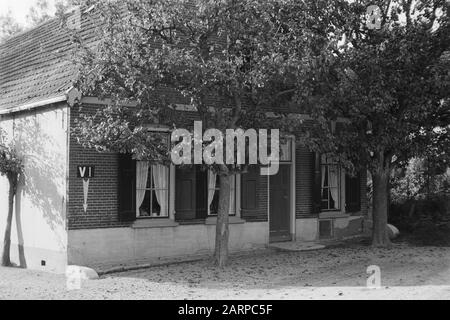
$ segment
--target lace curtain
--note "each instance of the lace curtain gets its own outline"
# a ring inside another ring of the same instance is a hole
[[[168,204],[169,190],[168,186],[169,182],[169,168],[165,166],[161,165],[152,166],[153,177],[155,186],[155,191],[156,197],[161,209],[159,215],[161,217],[168,217]]]
[[[145,198],[146,191],[148,180],[149,163],[144,161],[138,161],[136,165],[136,205],[138,217],[140,212],[139,213],[140,208],[142,205]]]

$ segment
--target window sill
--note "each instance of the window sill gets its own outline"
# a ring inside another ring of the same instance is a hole
[[[163,228],[176,227],[180,225],[172,220],[166,219],[138,219],[133,223],[132,228],[136,229],[153,228]]]
[[[229,219],[229,224],[244,224],[246,221],[238,217],[234,216],[230,216]],[[216,225],[217,223],[217,217],[209,217],[205,220],[205,224],[208,225]]]
[[[205,219],[192,219],[190,220],[177,220],[176,223],[177,223],[181,226],[192,225],[203,225],[205,223]]]
[[[347,218],[351,216],[340,211],[333,211],[331,212],[323,212],[319,214],[319,218],[321,219],[338,218]]]

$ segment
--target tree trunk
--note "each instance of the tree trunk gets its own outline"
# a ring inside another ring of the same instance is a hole
[[[375,247],[387,247],[391,245],[390,239],[389,239],[387,226],[388,222],[389,195],[390,189],[389,183],[390,175],[390,167],[379,169],[373,173],[373,230],[372,245]]]
[[[225,267],[227,263],[228,255],[229,229],[229,213],[230,205],[231,183],[231,176],[227,175],[225,176],[221,176],[220,182],[219,201],[218,215],[217,220],[216,231],[215,254],[215,263],[221,268]]]
[[[6,227],[4,237],[4,242],[2,260],[2,266],[11,266],[10,255],[11,237],[12,219],[13,215],[14,197],[16,192],[17,186],[17,176],[8,176],[9,185],[8,206],[8,211]]]

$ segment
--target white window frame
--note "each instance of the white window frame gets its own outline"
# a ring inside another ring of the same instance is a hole
[[[173,203],[172,199],[174,199],[173,186],[174,188],[174,169],[172,165],[168,167],[168,185],[166,190],[168,199],[167,200],[167,214],[164,216],[153,216],[153,212],[149,212],[150,216],[140,216],[140,206],[136,203],[136,219],[173,219]],[[169,127],[148,126],[148,130],[149,134],[156,133],[163,134],[167,134],[168,149],[171,145],[170,138],[171,133]],[[160,190],[155,187],[153,187],[142,189],[137,189],[137,179],[135,179],[135,186],[136,194],[138,190],[145,190],[146,192],[150,192],[150,204],[154,203],[153,202],[153,191]],[[151,179],[151,186],[153,186],[153,166],[149,163],[149,175],[148,179]],[[151,205],[149,210],[152,210]],[[136,202],[136,198],[133,200]]]

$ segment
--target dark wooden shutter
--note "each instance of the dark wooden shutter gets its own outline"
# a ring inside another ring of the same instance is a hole
[[[176,194],[175,198],[176,216],[176,220],[190,220],[195,219],[196,215],[196,172],[194,167],[188,168],[176,168]]]
[[[257,189],[259,184],[260,168],[256,166],[251,166],[248,172],[241,175],[241,214],[243,218],[250,218],[255,216],[258,212],[259,206],[259,202]]]
[[[358,174],[355,178],[348,175],[346,176],[345,187],[346,210],[347,213],[353,213],[361,211],[361,176],[358,172]]]
[[[208,172],[205,170],[199,170],[202,168],[198,165],[196,168],[196,188],[195,186],[196,192],[196,219],[206,219],[208,215],[207,203],[208,201]]]
[[[200,170],[200,166],[192,166],[190,167],[179,167],[176,171],[176,194],[175,198],[176,216],[176,221],[184,221],[205,219],[207,216],[207,172]]]
[[[321,185],[321,157],[320,153],[313,153],[312,155],[313,161],[312,184],[313,206],[313,213],[316,214],[320,213],[321,209],[321,190],[322,192]]]
[[[119,154],[119,186],[118,190],[119,212],[119,216],[120,220],[125,221],[132,221],[136,219],[136,206],[135,202],[136,196],[136,189],[135,185],[136,173],[136,161],[131,158],[133,157],[129,154]]]

